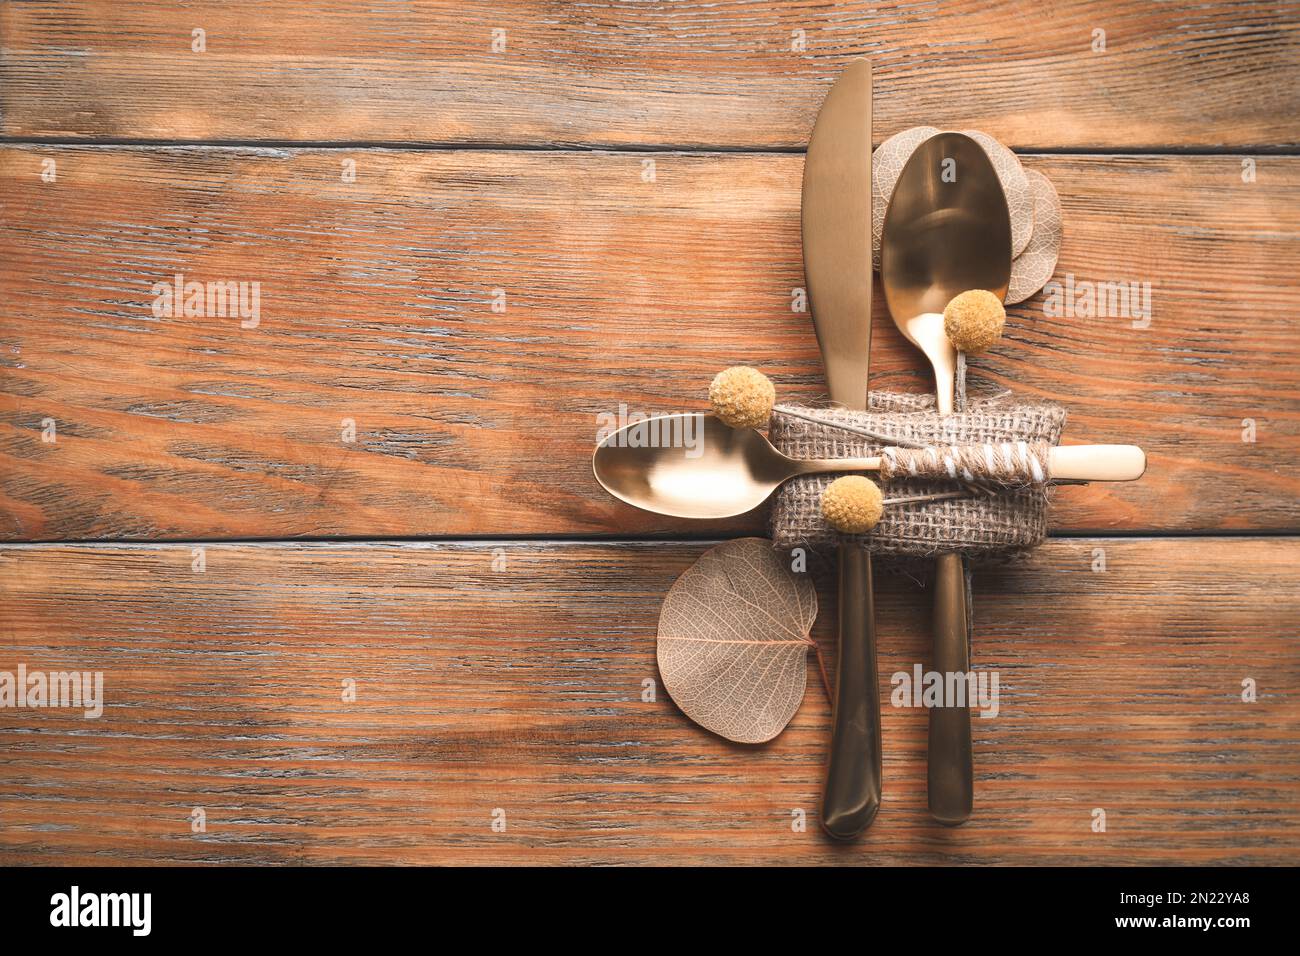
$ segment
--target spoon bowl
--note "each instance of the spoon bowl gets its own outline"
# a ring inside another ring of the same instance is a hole
[[[762,434],[752,429],[733,429],[714,416],[697,413],[661,416],[630,424],[607,437],[595,450],[592,469],[598,482],[613,496],[636,507],[671,516],[702,519],[717,519],[740,515],[761,505],[784,480],[799,472],[800,463],[778,452]]]
[[[901,328],[909,319],[925,314],[939,314],[955,295],[971,289],[985,289],[1004,298],[1010,279],[1011,228],[1004,192],[993,165],[977,142],[961,133],[941,133],[922,143],[908,160],[893,193],[882,228],[891,236],[888,246],[882,244],[881,279],[889,311]]]
[[[962,133],[941,133],[922,143],[905,164],[886,213],[881,254],[881,282],[889,312],[902,334],[925,355],[935,370],[937,407],[941,415],[953,412],[956,351],[944,332],[942,311],[953,297],[972,289],[985,289],[1004,299],[1010,280],[1011,227],[1005,197],[995,169],[979,143]]]

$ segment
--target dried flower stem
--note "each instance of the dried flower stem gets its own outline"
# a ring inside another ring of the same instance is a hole
[[[828,703],[833,704],[834,697],[824,658],[823,652],[820,643],[814,639],[810,638],[811,643],[814,650],[821,679]]]

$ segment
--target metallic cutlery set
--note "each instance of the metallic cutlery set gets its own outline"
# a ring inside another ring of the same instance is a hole
[[[880,265],[882,288],[895,325],[933,364],[938,413],[953,414],[957,355],[944,330],[942,311],[952,297],[975,288],[1005,296],[1011,271],[1011,227],[1005,195],[991,162],[977,142],[962,133],[939,133],[918,147],[906,164],[885,214]],[[802,240],[809,301],[832,402],[852,410],[867,410],[872,298],[872,75],[869,61],[859,59],[841,74],[823,102],[807,151],[802,190]],[[797,460],[783,455],[755,430],[730,428],[714,417],[705,417],[698,456],[683,456],[680,449],[632,447],[608,440],[597,449],[593,464],[597,479],[615,497],[642,508],[675,516],[715,518],[741,514],[763,503],[783,481],[802,474],[879,470],[880,458]],[[821,811],[823,828],[836,839],[855,839],[873,822],[881,800],[881,738],[871,558],[866,549],[846,538],[838,557],[838,658],[831,744]],[[948,826],[963,823],[973,810],[973,776],[970,716],[966,707],[930,708],[928,794],[931,815]],[[969,672],[967,586],[962,555],[942,553],[935,561],[932,668],[941,673]],[[1146,457],[1135,447],[1094,445],[1052,448],[1052,477],[1067,480],[1130,480],[1142,475]]]

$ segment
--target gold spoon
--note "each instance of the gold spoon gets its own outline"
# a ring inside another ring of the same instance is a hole
[[[660,416],[630,424],[607,437],[595,450],[592,469],[598,482],[614,497],[645,510],[676,517],[715,519],[743,514],[761,505],[783,482],[801,475],[881,470],[882,457],[831,459],[794,459],[783,454],[761,433],[752,429],[732,429],[715,416],[690,413]],[[1124,481],[1139,478],[1145,468],[1145,454],[1136,446],[1078,445],[1050,448],[1049,468],[1053,479]]]
[[[888,309],[901,333],[927,356],[935,372],[937,411],[942,415],[953,414],[957,354],[944,331],[942,311],[951,298],[970,289],[985,289],[1004,299],[1011,274],[1011,228],[1006,198],[994,168],[977,141],[960,133],[941,133],[922,143],[905,164],[886,212],[881,242],[881,281]],[[956,826],[969,818],[973,804],[973,767],[969,709],[965,707],[935,707],[929,717],[928,801],[931,814],[942,823]],[[964,563],[960,554],[948,553],[936,557],[933,639],[934,669],[942,674],[969,672],[968,617]]]

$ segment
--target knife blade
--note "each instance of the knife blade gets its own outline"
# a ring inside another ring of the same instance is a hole
[[[820,109],[807,150],[802,187],[802,239],[808,298],[832,400],[854,410],[867,409],[871,322],[872,266],[871,178],[872,78],[870,62],[864,59],[850,64],[834,82]],[[870,554],[855,544],[840,547],[837,678],[821,823],[829,835],[844,840],[856,838],[870,825],[879,807],[881,791],[880,712]]]

